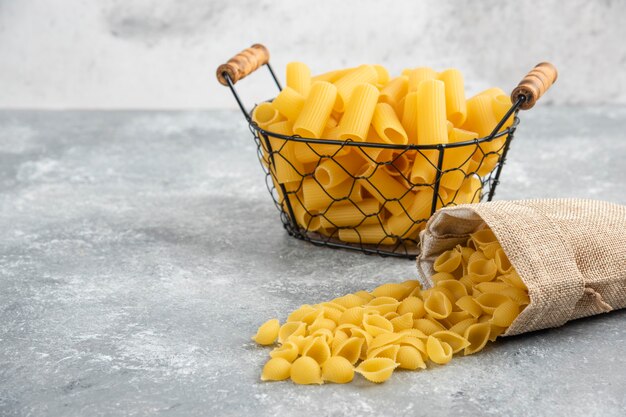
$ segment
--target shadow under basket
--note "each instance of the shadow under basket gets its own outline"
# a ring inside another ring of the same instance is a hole
[[[230,88],[248,124],[257,146],[259,160],[265,173],[266,183],[286,231],[292,236],[320,246],[357,250],[364,253],[413,259],[419,252],[419,234],[432,214],[439,208],[491,200],[495,193],[511,141],[519,122],[518,111],[532,107],[548,87],[535,89],[538,67],[543,74],[554,67],[543,62],[530,72],[512,93],[510,105],[491,133],[483,138],[462,137],[464,131],[449,128],[449,136],[458,135],[450,143],[427,145],[379,143],[306,138],[273,129],[267,130],[254,121],[241,100],[234,86],[236,82],[263,65],[267,67],[279,91],[283,89],[270,65],[267,49],[257,43],[218,68],[218,80]],[[544,77],[554,82],[557,74],[555,70]]]

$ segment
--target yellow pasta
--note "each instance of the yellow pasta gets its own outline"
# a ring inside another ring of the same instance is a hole
[[[475,176],[471,176],[464,179],[462,184],[457,193],[455,200],[456,204],[468,203],[472,203],[479,202],[481,198],[481,194],[482,184],[479,178]]]
[[[323,337],[314,337],[308,344],[303,347],[302,356],[307,356],[312,358],[322,365],[331,355],[330,348],[326,341]]]
[[[401,301],[407,296],[410,291],[410,289],[400,283],[387,283],[379,286],[370,292],[375,297],[390,297],[396,300]]]
[[[445,327],[439,323],[427,318],[422,318],[414,320],[413,328],[418,330],[422,332],[427,335],[430,335],[438,331],[445,330]]]
[[[328,359],[322,366],[322,377],[324,381],[336,383],[347,383],[353,380],[354,374],[354,369],[351,363],[346,358],[339,356],[335,356]]]
[[[402,315],[409,313],[411,313],[414,320],[415,319],[422,318],[426,313],[422,299],[414,296],[409,296],[403,300],[397,308],[397,312]]]
[[[456,69],[449,69],[439,73],[438,79],[445,84],[445,95],[447,119],[455,126],[462,126],[467,117],[467,108],[466,103],[463,77],[460,71]]]
[[[265,128],[271,124],[280,121],[281,117],[279,112],[273,105],[272,103],[267,102],[263,102],[255,107],[252,113],[252,117],[253,121],[257,123],[261,128]]]
[[[273,174],[278,183],[282,184],[300,181],[305,172],[304,166],[296,159],[294,151],[294,145],[292,141],[287,140],[277,137],[269,136],[269,141],[272,148]],[[275,123],[268,126],[268,130],[275,133],[287,136],[292,135],[292,126],[290,122],[286,121]]]
[[[350,337],[345,341],[338,345],[337,349],[333,351],[333,356],[340,356],[346,358],[351,364],[355,364],[358,360],[361,354],[362,347],[366,341],[366,338],[354,337]]]
[[[472,325],[477,323],[477,319],[473,317],[472,317],[459,321],[451,326],[449,329],[450,331],[460,335],[464,336],[466,330]]]
[[[390,320],[393,326],[394,332],[398,332],[412,328],[413,324],[413,313],[406,313]]]
[[[359,171],[360,168],[366,164],[366,161],[359,156],[351,152],[346,155],[337,157],[330,159],[325,159],[316,167],[314,174],[315,178],[323,188],[331,188],[336,187],[343,182],[354,178],[354,174]]]
[[[374,223],[380,227],[379,221],[377,215],[380,210],[380,204],[376,199],[368,198],[358,203],[358,205],[350,201],[342,201],[336,202],[323,211],[321,221],[323,227],[333,227],[356,226],[366,225]],[[345,231],[350,229],[341,229]]]
[[[406,95],[408,87],[408,78],[404,76],[400,76],[393,79],[382,88],[380,92],[379,101],[382,103],[386,103],[393,107],[397,111],[400,100]]]
[[[469,326],[465,331],[464,336],[469,343],[469,344],[465,349],[463,354],[467,355],[473,354],[483,349],[489,339],[491,326],[487,323],[477,323]]]
[[[343,312],[338,322],[340,324],[347,324],[360,325],[363,319],[364,313],[364,308],[360,306],[356,306],[347,309]]]
[[[431,294],[431,296],[426,299],[424,303],[424,307],[427,313],[436,319],[443,319],[447,317],[452,311],[452,304],[450,300],[444,293],[440,291],[436,291]]]
[[[272,102],[273,107],[290,122],[294,123],[303,108],[305,101],[305,96],[294,89],[286,86],[276,97]]]
[[[408,73],[409,84],[408,85],[408,91],[411,92],[417,91],[422,81],[437,79],[438,73],[431,68],[425,67],[420,67],[412,70]]]
[[[469,173],[469,169],[471,158],[475,148],[472,146],[465,145],[460,147],[446,149],[444,155],[442,167],[443,173],[441,177],[441,185],[451,190],[458,190],[462,185],[464,180]],[[474,140],[479,136],[476,132],[471,132],[456,128],[453,128],[449,133],[449,143],[456,143]]]
[[[399,343],[401,339],[405,337],[405,335],[398,333],[382,333],[374,338],[368,347],[368,350],[375,349],[388,345]]]
[[[316,231],[320,229],[321,225],[321,221],[319,217],[316,212],[308,210],[303,203],[303,198],[299,196],[293,195],[289,195],[289,201],[295,217],[296,222],[303,228],[308,231]]]
[[[448,291],[448,292],[454,297],[450,300],[455,302],[461,298],[468,295],[466,287],[462,283],[456,279],[446,280],[439,281],[436,285],[437,288],[442,289],[442,288]]]
[[[464,349],[471,344],[462,336],[461,336],[456,333],[449,330],[445,330],[443,331],[436,332],[429,336],[436,338],[441,341],[449,345],[452,349],[453,353],[456,353]]]
[[[372,65],[362,65],[348,72],[336,81],[334,83],[337,88],[337,98],[334,104],[334,109],[343,112],[356,86],[365,83],[375,84],[378,78],[378,73]]]
[[[433,362],[442,365],[448,363],[452,359],[453,351],[451,347],[448,343],[442,341],[431,335],[427,338],[426,347],[428,358]]]
[[[446,115],[445,86],[443,82],[435,79],[420,82],[417,92],[417,109],[419,116],[417,119],[417,131],[418,143],[424,145],[448,143],[448,131]]]
[[[311,87],[310,93],[304,103],[302,110],[299,115],[294,124],[294,133],[303,137],[314,138],[320,138],[331,112],[337,96],[337,88],[332,84],[325,82],[316,82]]]
[[[502,119],[512,106],[512,103],[509,95],[504,94],[494,95],[492,102],[495,116],[498,122]],[[511,115],[503,125],[501,130],[505,129],[509,127],[513,124],[514,120],[514,115]]]
[[[387,224],[387,228],[391,234],[399,236],[403,238],[414,237],[419,230],[423,227],[430,216],[432,207],[433,189],[427,188],[416,194],[413,198],[413,202],[407,207],[406,211],[399,211],[388,219]],[[391,210],[391,208],[386,206],[384,206]]]
[[[281,358],[291,363],[298,357],[299,351],[299,346],[291,341],[286,341],[286,342],[269,353],[272,358]]]
[[[390,378],[394,370],[399,364],[392,360],[387,358],[371,358],[363,361],[354,371],[358,373],[371,382],[380,383],[385,381]]]
[[[433,269],[437,272],[443,272],[452,273],[458,269],[461,265],[462,256],[460,252],[453,249],[445,252],[437,258],[433,265]]]
[[[354,68],[345,68],[347,69],[335,70],[320,74],[312,77],[312,82],[323,81],[332,83],[336,81],[348,73],[354,70]]]
[[[382,315],[392,312],[396,312],[400,302],[396,299],[392,297],[388,296],[379,296],[381,297],[376,297],[368,302],[364,307],[365,313],[371,313],[373,312]]]
[[[280,325],[278,319],[270,319],[261,325],[258,329],[256,334],[252,338],[255,342],[261,345],[269,345],[274,343],[277,338],[279,334]]]
[[[458,306],[462,311],[466,311],[474,317],[477,318],[482,314],[482,307],[477,303],[473,297],[468,295],[469,296],[462,297],[455,302],[456,306]]]
[[[499,306],[511,300],[507,297],[503,295],[499,294],[491,293],[482,294],[475,298],[476,303],[480,305],[484,313],[492,315]]]
[[[298,335],[304,336],[306,332],[306,328],[307,324],[303,322],[287,322],[280,327],[278,334],[278,339],[279,343],[284,343],[289,340],[290,336],[300,336]]]
[[[311,73],[309,68],[306,64],[299,62],[292,62],[287,64],[286,75],[286,83],[288,87],[292,88],[301,95],[305,97],[308,95],[311,87]]]
[[[297,384],[322,384],[321,369],[319,363],[312,358],[307,356],[302,356],[294,361],[291,365],[290,376],[292,381]]]
[[[324,188],[313,178],[308,177],[302,181],[303,201],[305,207],[311,211],[318,211],[326,209],[334,201],[345,199],[349,197],[350,201],[357,203],[363,200],[362,188],[360,184],[351,180],[343,182],[334,187]]]
[[[402,110],[402,124],[407,134],[408,143],[413,144],[418,144],[418,99],[417,92],[411,92],[406,95]]]
[[[386,103],[377,103],[371,121],[372,125],[378,134],[385,142],[393,144],[408,144],[408,138],[406,133],[392,106]]]
[[[372,65],[376,71],[378,76],[376,82],[377,86],[382,86],[386,85],[389,81],[390,77],[389,73],[385,67],[381,65],[377,64],[373,64],[375,65]]]
[[[264,365],[261,377],[261,380],[266,381],[279,381],[288,379],[290,376],[291,366],[292,364],[288,361],[282,358],[278,357],[279,358],[272,358]]]
[[[491,321],[492,324],[501,327],[509,327],[519,314],[519,305],[514,301],[509,299],[502,303],[494,310]]]
[[[367,165],[357,174],[359,183],[361,185],[388,210],[397,215],[405,213],[406,208],[411,202],[413,195],[407,188],[390,175],[383,168],[373,165]]]
[[[376,336],[382,333],[389,333],[393,332],[393,326],[390,321],[378,314],[366,314],[363,319],[363,327],[371,336]]]
[[[345,111],[338,126],[340,140],[352,140],[362,142],[366,141],[367,136],[370,124],[374,115],[376,105],[379,95],[379,91],[372,84],[363,83],[355,86],[345,106]]]

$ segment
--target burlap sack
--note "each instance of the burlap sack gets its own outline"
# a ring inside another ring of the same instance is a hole
[[[551,199],[545,200],[502,201],[463,205],[442,209],[433,215],[421,235],[421,253],[416,262],[422,283],[427,288],[433,286],[430,277],[433,273],[432,265],[437,256],[458,244],[465,242],[469,234],[487,226],[492,229],[511,262],[527,286],[531,302],[512,324],[505,335],[513,335],[563,325],[567,321],[626,307],[626,206],[597,201],[573,199]]]

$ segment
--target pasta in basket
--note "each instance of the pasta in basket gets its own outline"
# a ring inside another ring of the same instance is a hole
[[[281,326],[276,318],[262,324],[253,339],[261,345],[269,345],[279,340],[260,374],[263,381],[278,381],[290,378],[295,384],[347,383],[353,380],[355,373],[374,383],[385,382],[397,369],[412,370],[425,369],[429,366],[447,364],[457,355],[471,355],[485,348],[488,343],[504,333],[530,301],[526,286],[510,263],[491,230],[485,229],[472,234],[465,244],[441,254],[434,263],[435,274],[430,278],[436,286],[424,291],[416,280],[383,284],[371,291],[360,291],[313,305],[304,305],[292,312]]]
[[[278,203],[292,224],[305,232],[314,232],[327,237],[354,244],[380,246],[416,244],[418,234],[434,208],[480,201],[484,185],[491,181],[490,175],[501,160],[507,135],[479,143],[476,139],[489,136],[511,106],[511,100],[501,89],[492,88],[466,99],[463,75],[456,69],[446,69],[440,72],[428,67],[409,68],[393,78],[381,65],[363,65],[312,76],[309,67],[300,61],[287,64],[285,88],[271,101],[258,104],[252,112],[253,121],[268,133],[258,133],[263,160],[276,189]],[[345,207],[352,202],[356,209],[371,203],[374,198],[380,204],[366,221],[356,216],[337,222],[335,204]],[[426,145],[433,148],[415,150],[403,146]],[[503,123],[503,129],[510,127],[514,121],[513,115]],[[442,150],[435,148],[441,144],[453,145]],[[313,140],[293,140],[294,136]]]

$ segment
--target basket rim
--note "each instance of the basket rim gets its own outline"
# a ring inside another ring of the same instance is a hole
[[[512,124],[507,128],[495,134],[472,140],[452,143],[422,145],[418,144],[409,144],[405,145],[399,144],[354,141],[353,139],[341,140],[318,138],[309,138],[298,135],[293,135],[289,136],[270,131],[260,127],[251,117],[254,110],[258,104],[250,111],[249,125],[252,129],[264,135],[295,142],[318,144],[325,144],[343,146],[405,150],[418,150],[449,149],[490,142],[498,138],[505,136],[514,131],[515,131],[520,122],[517,111],[513,114],[514,119]]]

